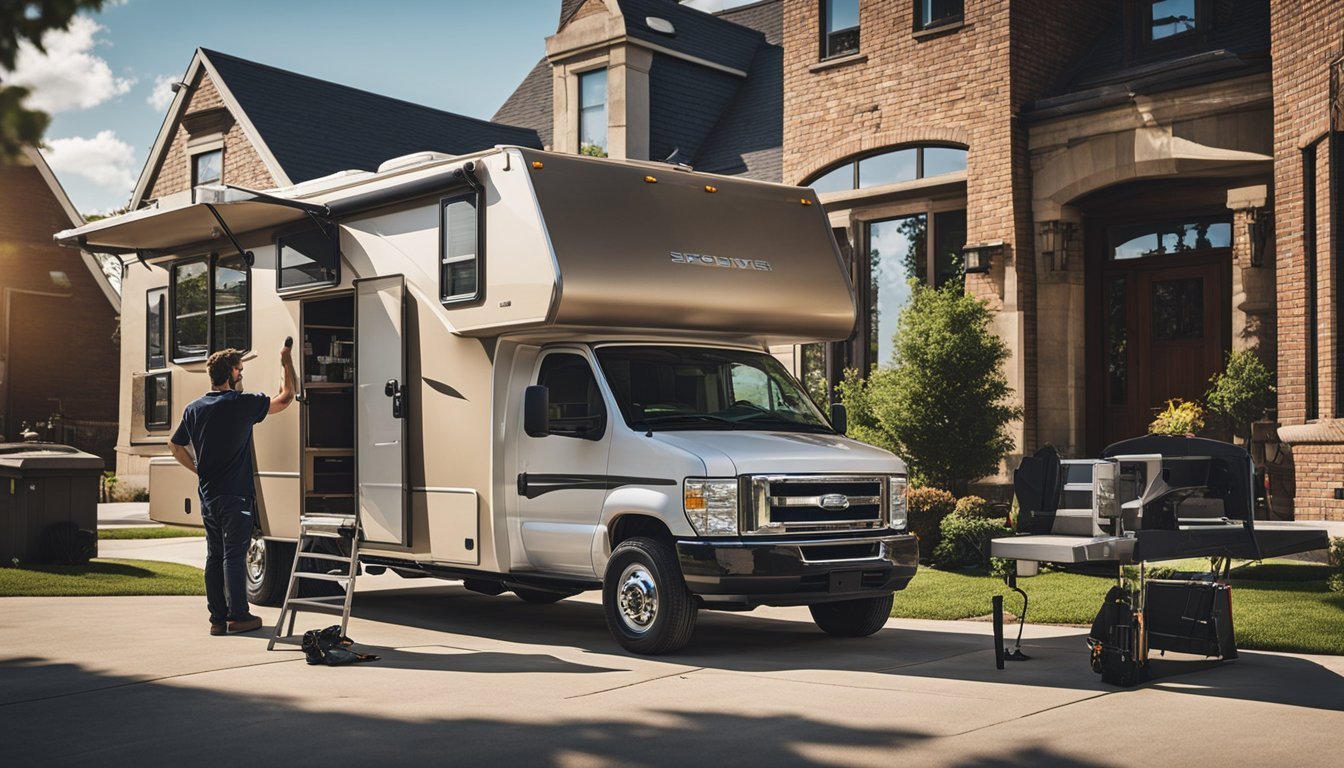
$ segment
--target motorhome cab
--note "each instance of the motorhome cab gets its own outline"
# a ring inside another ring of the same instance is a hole
[[[255,430],[259,529],[248,561],[253,601],[274,605],[283,595],[300,515],[360,515],[362,565],[463,580],[469,589],[538,603],[601,588],[608,626],[623,647],[641,653],[668,652],[688,642],[698,609],[742,610],[761,605],[808,605],[822,630],[847,637],[875,633],[916,569],[917,543],[905,530],[905,466],[888,452],[850,440],[815,405],[770,348],[849,337],[857,318],[853,289],[820,205],[811,190],[694,173],[667,165],[603,160],[502,147],[465,158],[423,154],[265,194],[234,188],[198,188],[190,205],[140,210],[58,234],[64,244],[126,255],[122,349],[127,382],[123,449],[151,457],[151,517],[176,524],[199,523],[194,478],[167,457],[165,443],[184,405],[209,388],[203,362],[211,350],[244,347],[247,387],[271,392],[280,379],[278,353],[286,336],[294,337],[302,404],[260,423]]]

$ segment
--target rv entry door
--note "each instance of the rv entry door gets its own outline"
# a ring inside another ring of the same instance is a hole
[[[356,294],[355,322],[356,328],[355,362],[356,397],[356,498],[365,540],[374,543],[408,545],[407,509],[405,479],[405,395],[406,381],[403,333],[405,317],[404,276],[394,275],[353,281]]]

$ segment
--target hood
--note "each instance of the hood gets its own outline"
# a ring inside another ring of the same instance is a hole
[[[679,431],[654,433],[654,439],[699,456],[704,461],[708,476],[735,476],[745,474],[801,474],[824,473],[906,473],[906,464],[888,451],[838,435],[786,432],[756,431]]]

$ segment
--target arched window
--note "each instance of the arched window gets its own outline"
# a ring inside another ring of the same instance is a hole
[[[868,188],[966,171],[966,150],[962,148],[939,146],[909,146],[895,149],[885,149],[850,159],[820,172],[804,183],[820,194]]]

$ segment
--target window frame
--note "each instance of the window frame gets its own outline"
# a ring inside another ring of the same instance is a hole
[[[150,288],[146,292],[145,355],[145,366],[147,371],[167,368],[168,356],[167,312],[169,308],[167,287]],[[150,319],[155,297],[157,298],[158,312],[159,355],[156,357],[151,354],[151,337],[154,329]]]
[[[597,441],[605,439],[611,420],[606,396],[604,392],[599,367],[586,355],[578,350],[567,348],[546,349],[538,358],[533,378],[535,384],[546,386],[549,392],[550,386],[543,383],[543,374],[547,373],[547,364],[556,358],[571,357],[580,361],[587,372],[595,395],[595,403],[600,412],[586,417],[562,418],[549,418],[550,431],[547,437],[553,436],[574,439]],[[596,422],[592,432],[580,432],[577,428],[577,422],[589,420]],[[557,422],[561,423],[557,429]]]
[[[169,266],[168,309],[170,320],[168,327],[169,336],[165,344],[165,356],[174,364],[192,363],[206,360],[216,350],[215,335],[215,282],[217,265],[222,257],[217,252],[174,260]],[[207,286],[206,319],[206,351],[205,355],[178,356],[177,339],[177,281],[175,277],[177,269],[195,263],[205,263]],[[252,295],[253,289],[252,268],[243,261],[242,270],[247,276],[246,287],[243,298],[245,327],[243,351],[251,351],[252,313],[253,306]]]
[[[339,226],[331,222],[321,221],[317,223],[309,221],[299,225],[285,228],[277,232],[273,242],[275,253],[276,292],[282,296],[318,288],[336,286],[341,283],[343,255],[340,248],[340,233]],[[305,282],[297,285],[282,286],[282,278],[286,269],[283,265],[283,255],[284,241],[297,235],[314,231],[323,233],[328,237],[334,257],[329,276],[326,280]]]
[[[862,0],[855,0],[855,10],[858,21],[854,26],[833,30],[827,29],[827,11],[829,7],[835,0],[818,0],[818,9],[819,59],[824,61],[862,54]],[[831,39],[839,35],[851,32],[856,33],[857,39],[853,49],[840,52],[831,52]]]
[[[195,152],[189,156],[190,168],[191,190],[206,183],[223,183],[224,171],[224,147],[221,145]],[[201,158],[217,153],[219,157],[219,178],[210,182],[203,182],[198,177],[198,163]]]
[[[1162,0],[1144,0],[1134,7],[1134,24],[1136,28],[1134,35],[1141,55],[1160,55],[1198,43],[1204,39],[1207,33],[1211,15],[1206,0],[1193,0],[1193,7],[1195,26],[1191,30],[1156,39],[1152,35],[1152,5]]]
[[[439,299],[442,306],[456,306],[480,303],[485,299],[486,262],[484,249],[486,229],[486,222],[484,212],[484,195],[478,191],[466,189],[444,196],[439,199],[438,257]],[[451,203],[468,201],[472,204],[475,215],[475,251],[473,257],[476,267],[475,291],[470,294],[447,295],[446,267],[448,266],[447,257],[447,219],[448,207]]]
[[[890,185],[874,185],[866,187],[860,186],[860,175],[859,166],[863,161],[886,155],[908,150],[915,150],[915,178],[892,183],[903,184],[953,175],[948,173],[931,176],[925,176],[925,149],[952,149],[962,151],[969,161],[969,148],[951,143],[925,142],[921,143],[887,146],[857,154],[831,164],[808,176],[801,186],[809,187],[820,179],[849,165],[851,172],[851,186],[847,189],[837,190],[820,194],[840,194]]]
[[[583,100],[585,78],[591,77],[601,73],[604,78],[603,96],[601,106],[606,137],[604,145],[588,144],[598,148],[601,152],[601,157],[609,157],[610,133],[610,76],[609,67],[604,66],[577,72],[575,76],[577,90],[576,109],[576,153],[584,154],[583,128],[585,112],[589,109],[596,109],[596,106],[586,107]]]
[[[932,0],[913,0],[913,10],[912,15],[914,33],[939,31],[963,24],[965,17],[965,1],[961,0],[961,7],[959,12],[954,15],[950,15],[936,21],[928,22],[923,19],[923,6]]]
[[[171,372],[166,371],[147,375],[143,378],[144,386],[143,418],[146,432],[166,430],[172,428],[172,379]],[[166,389],[166,396],[167,404],[165,418],[161,421],[153,421],[155,395],[158,381],[164,382]]]

